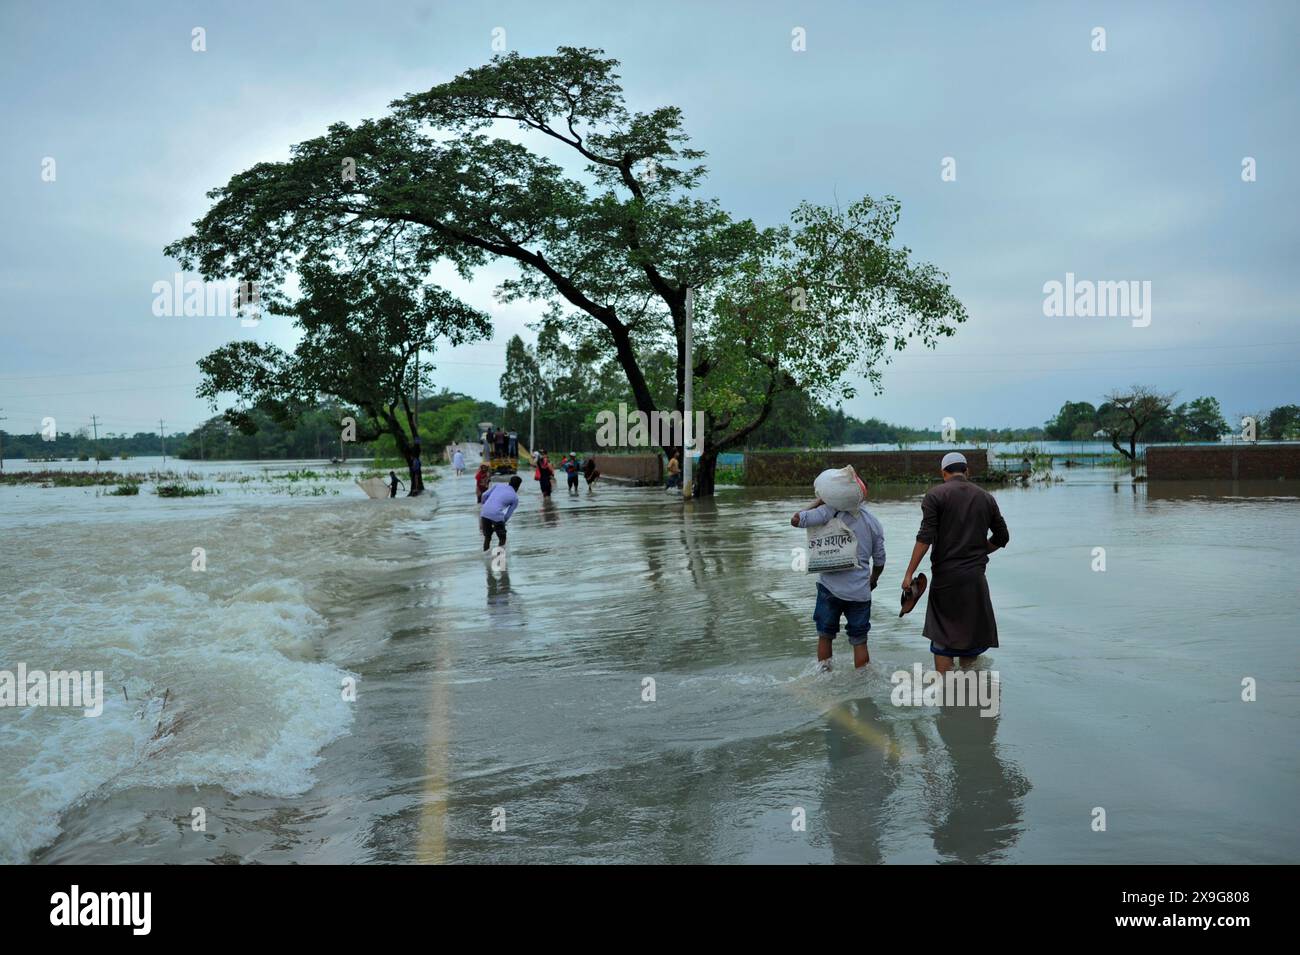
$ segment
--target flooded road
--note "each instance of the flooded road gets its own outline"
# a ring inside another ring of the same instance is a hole
[[[1300,508],[1290,486],[1133,485],[1101,468],[1053,485],[997,490],[1012,544],[993,556],[988,573],[1003,643],[978,665],[1000,675],[1001,713],[893,706],[889,675],[931,661],[921,630],[925,607],[899,620],[896,593],[919,521],[920,488],[873,488],[869,506],[884,526],[889,557],[873,611],[869,668],[855,673],[843,639],[831,675],[814,673],[814,577],[790,569],[804,536],[788,523],[808,492],[728,488],[688,506],[658,490],[605,485],[544,503],[526,478],[503,572],[481,556],[472,476],[444,475],[425,499],[370,502],[342,481],[338,497],[269,499],[235,494],[189,501],[95,498],[84,489],[0,488],[5,619],[0,628],[0,665],[102,667],[114,693],[96,720],[54,710],[0,711],[0,859],[48,862],[976,862],[1121,863],[1295,862],[1300,844],[1292,813],[1300,793],[1300,762],[1292,736],[1300,710],[1300,666],[1291,652],[1296,604],[1292,558],[1300,533]],[[207,571],[191,571],[192,547],[206,546]],[[1243,678],[1257,680],[1257,701],[1243,702]],[[357,680],[355,703],[339,694],[349,677]]]

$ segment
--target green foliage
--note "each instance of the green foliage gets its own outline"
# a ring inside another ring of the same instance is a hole
[[[344,451],[349,458],[368,456],[370,449],[368,444],[339,445],[344,416],[357,416],[357,411],[336,404],[324,404],[308,409],[302,409],[292,421],[279,423],[267,412],[254,407],[242,413],[241,418],[246,422],[247,430],[242,429],[224,415],[209,419],[174,445],[176,456],[184,459],[221,460],[308,459],[327,459],[339,456]]]
[[[424,460],[435,460],[446,445],[458,442],[472,444],[478,440],[476,424],[481,404],[473,399],[463,398],[441,405],[433,410],[422,410],[417,418]],[[384,434],[372,445],[377,457],[404,462],[398,449],[396,440],[392,435]],[[404,422],[399,422],[399,427],[407,440],[412,440],[409,426]]]
[[[1274,408],[1260,419],[1259,426],[1259,435],[1271,440],[1296,439],[1300,438],[1300,405],[1288,404]]]
[[[741,442],[766,419],[776,394],[799,386],[815,397],[852,394],[843,377],[852,368],[877,386],[885,355],[914,338],[928,345],[966,319],[944,276],[892,242],[899,212],[897,201],[863,199],[842,211],[804,204],[793,213],[791,227],[760,229],[748,220],[734,220],[713,200],[692,197],[704,174],[674,106],[633,113],[626,108],[615,61],[595,50],[561,46],[552,56],[503,55],[423,92],[397,100],[393,114],[353,126],[336,122],[323,136],[296,145],[288,162],[258,164],[210,193],[215,203],[190,234],[166,251],[208,278],[255,277],[271,312],[294,313],[288,295],[290,273],[334,275],[333,264],[380,261],[393,275],[422,276],[439,260],[452,264],[467,278],[490,261],[505,260],[519,269],[496,290],[501,300],[542,299],[548,303],[542,330],[563,333],[588,370],[604,359],[618,363],[635,406],[645,411],[680,409],[686,371],[682,360],[687,286],[697,290],[696,391],[712,437],[706,456]],[[332,394],[378,419],[377,398],[319,382],[327,366],[340,377],[385,381],[384,395],[405,394],[372,369],[357,377],[329,361],[305,384],[282,354],[243,342],[212,368],[212,392],[222,383],[279,417],[310,394]],[[533,398],[513,380],[522,363],[513,362],[506,401],[515,409]],[[578,163],[563,166],[520,139],[563,149]],[[384,297],[363,285],[340,296],[347,303]],[[501,122],[516,122],[523,135],[506,139],[492,134]],[[345,158],[355,162],[355,178],[339,175]],[[667,382],[655,381],[666,357]],[[403,439],[390,422],[382,430]]]
[[[1048,439],[1058,441],[1091,441],[1099,428],[1097,408],[1087,401],[1074,402],[1067,401],[1053,418],[1048,421],[1043,430]]]
[[[442,289],[425,283],[396,253],[377,250],[374,259],[360,258],[349,268],[335,268],[333,261],[305,260],[297,267],[303,294],[293,303],[275,297],[273,309],[292,317],[303,336],[292,353],[259,342],[239,341],[222,346],[198,362],[204,377],[197,393],[215,404],[222,393],[233,393],[241,404],[226,411],[226,419],[246,435],[257,432],[256,412],[285,427],[292,427],[325,398],[355,409],[355,440],[364,444],[385,436],[395,442],[404,459],[410,453],[417,412],[411,395],[431,389],[430,363],[419,364],[420,352],[432,351],[440,338],[454,345],[486,336],[490,329],[486,315],[468,307]]]
[[[203,496],[219,493],[214,489],[198,485],[193,485],[178,481],[168,481],[155,484],[155,494],[160,497],[167,498],[177,498]]]
[[[23,458],[33,461],[66,459],[89,460],[96,455],[96,444],[88,429],[83,428],[74,433],[60,431],[53,440],[46,441],[40,433],[16,434],[0,431],[3,442],[3,454],[6,459]],[[162,454],[162,440],[157,432],[138,432],[131,435],[112,433],[102,433],[98,440],[99,460],[106,460],[113,456],[120,456],[124,459],[134,455],[153,456]],[[184,437],[183,431],[166,435],[166,447],[170,453]]]
[[[51,470],[33,471],[7,471],[0,471],[0,484],[12,485],[36,484],[57,487],[73,487],[104,486],[137,481],[137,477],[110,471]]]
[[[1212,397],[1200,397],[1191,402],[1178,405],[1165,422],[1166,428],[1165,433],[1171,432],[1175,441],[1217,441],[1232,430],[1224,419],[1218,400]]]
[[[1136,444],[1140,441],[1148,441],[1154,432],[1169,415],[1174,395],[1161,393],[1145,386],[1135,385],[1127,389],[1113,391],[1106,396],[1106,400],[1098,409],[1098,423],[1100,428],[1108,437],[1116,451],[1123,455],[1131,462],[1135,463],[1137,458]]]

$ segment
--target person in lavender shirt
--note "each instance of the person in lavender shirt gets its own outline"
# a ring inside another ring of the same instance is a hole
[[[508,484],[493,484],[483,495],[481,501],[481,530],[484,536],[483,551],[488,551],[493,533],[497,535],[500,546],[504,547],[507,535],[506,525],[519,503],[517,492],[523,481],[516,475],[510,478]]]
[[[871,597],[885,566],[886,558],[883,529],[879,521],[865,507],[866,485],[859,481],[863,501],[855,511],[838,511],[818,498],[807,509],[797,512],[791,519],[792,526],[805,528],[824,525],[837,516],[855,534],[860,567],[820,574],[817,589],[817,599],[813,617],[818,633],[817,657],[820,670],[830,670],[833,640],[839,632],[841,615],[845,618],[848,639],[853,648],[855,667],[861,668],[870,661],[867,643],[870,626]]]

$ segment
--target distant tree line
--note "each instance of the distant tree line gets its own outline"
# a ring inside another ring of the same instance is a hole
[[[608,358],[602,361],[596,349],[570,347],[554,327],[542,327],[535,347],[526,345],[520,336],[513,336],[506,346],[506,371],[500,379],[500,393],[505,401],[504,425],[527,440],[531,410],[535,407],[536,446],[550,450],[594,450],[598,413],[616,410],[620,403],[636,410],[621,368]],[[765,421],[750,433],[738,450],[798,447],[829,447],[860,444],[900,444],[941,440],[940,428],[920,429],[891,424],[875,418],[859,419],[818,401],[801,388],[789,388],[774,395]],[[662,407],[672,409],[674,363],[671,356],[650,351],[639,355],[639,366],[647,370],[647,385],[664,401]],[[961,440],[988,441],[1027,441],[1043,439],[1043,428],[998,429],[962,427]]]
[[[342,442],[343,420],[358,414],[345,406],[331,403],[299,412],[285,424],[256,406],[231,418],[219,414],[184,436],[176,453],[180,458],[211,460],[313,459],[378,457],[389,460],[401,460],[404,456],[395,437],[386,433],[371,441]],[[424,459],[432,461],[446,444],[477,441],[477,421],[500,418],[500,406],[445,390],[411,403],[417,415]],[[413,440],[402,422],[405,439]]]
[[[516,431],[526,443],[529,425],[529,394],[537,395],[537,446],[558,451],[595,449],[596,413],[629,403],[620,369],[608,363],[590,363],[545,332],[534,350],[515,335],[507,348],[507,372],[501,383],[505,406],[445,390],[420,399],[416,409],[426,459],[433,460],[447,443],[478,443],[478,421]],[[960,428],[960,440],[977,442],[1108,441],[1127,457],[1135,457],[1137,443],[1216,441],[1238,429],[1227,424],[1217,399],[1209,396],[1174,405],[1174,396],[1138,386],[1109,394],[1099,405],[1069,401],[1041,428]],[[373,441],[348,443],[341,456],[342,418],[356,413],[336,403],[323,403],[283,423],[257,407],[233,416],[216,415],[192,431],[168,433],[164,442],[168,456],[192,460],[316,459],[402,456],[392,435],[383,435]],[[776,396],[769,418],[750,436],[745,448],[830,447],[865,444],[899,445],[941,440],[941,430],[909,428],[872,418],[860,419],[818,402],[794,389]],[[79,458],[83,460],[160,455],[164,446],[157,432],[103,433],[96,442],[87,427],[46,442],[40,435],[1,432],[4,458]],[[1288,404],[1255,414],[1257,439],[1300,440],[1300,405]]]
[[[1111,430],[1125,434],[1126,404],[1149,405],[1149,415],[1142,429],[1143,442],[1216,441],[1233,430],[1224,419],[1218,400],[1212,397],[1203,397],[1174,406],[1172,395],[1161,395],[1149,389],[1135,387],[1123,392],[1113,392],[1097,407],[1086,401],[1066,402],[1054,417],[1045,423],[1045,438],[1059,441],[1108,439]]]
[[[161,454],[163,438],[158,432],[138,432],[131,434],[103,432],[95,441],[90,428],[81,428],[74,432],[58,432],[53,440],[46,440],[40,433],[16,434],[0,431],[0,440],[4,459],[23,458],[35,460],[45,458],[68,458],[90,460],[97,456],[102,460],[113,458],[141,456],[155,456]],[[165,436],[167,454],[173,454],[179,443],[185,436],[184,432],[176,432]]]
[[[1176,394],[1159,392],[1146,386],[1135,385],[1129,388],[1112,391],[1096,406],[1086,401],[1066,402],[1054,417],[1046,423],[1044,430],[1047,439],[1063,441],[1109,440],[1115,449],[1130,459],[1135,459],[1137,443],[1213,442],[1240,430],[1225,420],[1219,401],[1212,397],[1202,397],[1174,405]],[[1254,438],[1269,440],[1300,439],[1300,406],[1291,404],[1277,407],[1267,412],[1240,416],[1253,418],[1255,422]]]

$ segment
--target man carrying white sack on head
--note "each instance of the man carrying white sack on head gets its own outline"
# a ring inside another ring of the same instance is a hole
[[[870,628],[871,594],[883,571],[886,559],[883,528],[880,523],[865,507],[867,488],[851,466],[823,471],[813,484],[817,498],[808,509],[797,512],[791,519],[791,526],[811,529],[808,535],[808,572],[820,572],[814,618],[818,636],[817,657],[820,669],[830,670],[833,640],[839,631],[841,615],[845,618],[848,640],[853,647],[855,667],[861,668],[869,662],[867,642]]]

